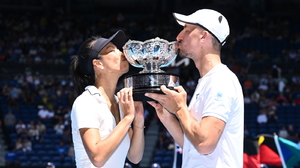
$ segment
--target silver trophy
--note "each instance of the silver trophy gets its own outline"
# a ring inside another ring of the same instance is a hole
[[[138,68],[142,68],[144,69],[137,74],[131,75],[126,76],[124,80],[124,87],[133,87],[133,93],[157,92],[161,92],[159,86],[164,85],[170,89],[173,89],[174,87],[179,85],[179,77],[175,74],[167,73],[159,68],[165,67],[172,63],[176,59],[178,47],[177,49],[176,41],[171,42],[157,37],[153,39],[147,40],[143,42],[134,40],[129,40],[123,47],[123,51],[129,63],[133,66]]]

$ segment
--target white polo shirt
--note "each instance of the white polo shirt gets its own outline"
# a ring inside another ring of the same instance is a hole
[[[116,126],[115,118],[114,117],[109,109],[107,104],[105,100],[101,95],[98,89],[94,86],[87,86],[85,91],[79,96],[78,96],[74,102],[71,113],[72,129],[72,134],[75,152],[76,168],[96,168],[89,159],[82,142],[79,131],[80,128],[97,128],[101,136],[101,139],[105,139],[113,130]],[[124,167],[124,164],[130,144],[130,139],[128,133],[116,150],[112,155],[107,161],[103,167],[104,168],[119,168]],[[120,118],[123,119],[123,114],[120,107]],[[118,98],[115,96],[116,100]]]
[[[204,116],[212,116],[223,120],[226,124],[222,135],[215,150],[211,153],[207,155],[203,155],[199,153],[186,136],[184,136],[182,168],[243,168],[243,138],[244,116],[244,106],[242,89],[237,77],[225,64],[221,64],[216,66],[198,81],[198,84],[191,101],[189,105],[189,110],[196,120],[200,122]]]

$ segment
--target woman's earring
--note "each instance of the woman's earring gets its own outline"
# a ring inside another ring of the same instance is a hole
[[[104,68],[105,67],[101,67],[102,71]]]

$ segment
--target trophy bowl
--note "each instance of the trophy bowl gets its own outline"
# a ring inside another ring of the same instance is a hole
[[[124,83],[124,87],[133,87],[133,93],[157,92],[161,94],[160,86],[164,85],[170,89],[173,89],[174,87],[179,85],[179,77],[175,74],[167,73],[159,68],[165,67],[171,64],[176,58],[178,49],[176,41],[170,42],[166,40],[155,37],[157,38],[147,40],[143,42],[135,40],[128,40],[123,47],[123,51],[128,62],[133,66],[139,68],[143,68],[143,70],[136,74],[125,76]]]

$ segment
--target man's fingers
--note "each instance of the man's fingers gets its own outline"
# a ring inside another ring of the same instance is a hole
[[[148,101],[146,102],[152,106],[152,107],[156,108],[156,103],[153,101]]]
[[[149,97],[159,102],[164,102],[162,101],[166,100],[166,95],[169,95],[172,90],[168,89],[165,85],[163,85],[160,87],[161,91],[165,94],[151,93],[146,93],[145,96]]]
[[[158,103],[157,103],[154,101],[147,101],[148,105],[149,104],[156,109],[162,108],[162,106]]]
[[[175,92],[179,93],[183,91],[185,91],[183,87],[181,85],[179,86],[174,87],[174,90],[172,90],[168,88],[164,85],[163,85],[159,88],[161,88],[162,92],[166,94],[167,95],[169,95]]]
[[[159,88],[163,91],[162,92],[168,95],[170,92],[171,91],[173,91],[169,89],[164,85],[163,85]]]
[[[178,91],[180,93],[185,91],[183,87],[181,85],[174,88],[174,89]]]
[[[163,95],[162,94],[152,93],[145,93],[145,97],[146,96],[155,100],[159,102],[162,100]]]

